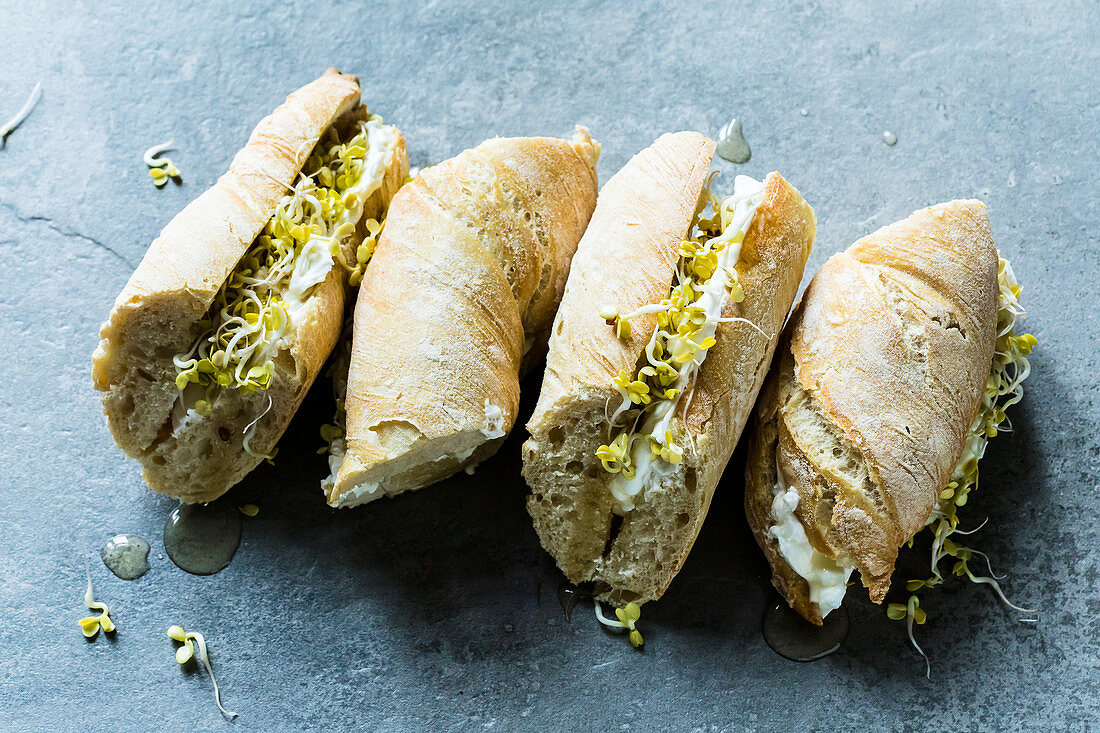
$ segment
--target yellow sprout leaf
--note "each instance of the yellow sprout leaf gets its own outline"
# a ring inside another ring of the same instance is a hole
[[[184,664],[192,659],[194,652],[192,643],[188,640],[180,647],[175,651],[175,660],[180,664]]]
[[[613,304],[605,304],[600,309],[598,313],[600,317],[610,322],[619,317],[619,308]]]
[[[83,634],[87,638],[92,638],[96,636],[100,629],[100,624],[99,617],[93,616],[80,619],[78,622]]]

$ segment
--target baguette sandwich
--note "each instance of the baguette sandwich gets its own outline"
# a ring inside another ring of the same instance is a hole
[[[298,90],[258,125],[223,177],[174,217],[153,243],[116,300],[93,358],[93,385],[102,392],[108,426],[121,450],[141,462],[144,479],[153,489],[188,502],[209,502],[222,494],[270,455],[340,334],[347,285],[360,277],[389,201],[408,174],[408,158],[401,133],[361,107],[358,79],[332,70]]]
[[[497,138],[423,171],[394,197],[387,224],[357,299],[344,405],[346,426],[334,428],[329,450],[332,475],[322,483],[329,505],[345,507],[423,487],[483,461],[497,450],[514,423],[519,402],[519,376],[539,358],[568,273],[570,261],[594,208],[597,190],[595,165],[600,148],[581,127],[571,141],[552,138]]]
[[[989,438],[1006,429],[1004,409],[1020,399],[1034,337],[1014,333],[1015,320],[1022,315],[1015,276],[994,246],[985,207],[980,201],[954,201],[921,210],[860,240],[831,259],[812,280],[785,333],[756,411],[747,462],[745,506],[750,527],[773,569],[773,584],[796,611],[816,625],[841,604],[851,572],[857,569],[874,602],[881,603],[889,589],[898,550],[926,525],[933,531],[932,577],[907,582],[910,591],[942,582],[939,559],[949,555],[956,559],[955,574],[996,585],[994,580],[975,576],[967,563],[976,552],[947,538],[958,526],[957,512],[977,483],[977,465]],[[892,616],[922,623],[925,615],[915,598],[890,610]]]
[[[717,485],[747,419],[800,282],[815,234],[815,214],[799,193],[776,172],[759,182],[738,175],[732,195],[720,199],[711,196],[707,177],[716,143],[695,132],[666,134],[627,163],[601,190],[595,213],[580,244],[551,335],[541,395],[527,426],[531,436],[523,446],[523,473],[532,491],[527,504],[542,544],[572,583],[594,582],[595,598],[619,606],[659,599],[682,566],[700,530]]]

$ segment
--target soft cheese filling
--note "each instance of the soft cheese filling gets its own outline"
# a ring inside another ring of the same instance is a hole
[[[484,403],[485,427],[480,431],[487,440],[497,439],[506,435],[504,428],[505,422],[505,414],[501,407],[490,402],[487,398]]]
[[[270,388],[277,354],[289,347],[293,326],[311,297],[337,262],[348,270],[350,283],[357,284],[382,226],[374,219],[365,223],[369,234],[353,255],[345,251],[347,241],[355,231],[368,198],[382,185],[388,160],[399,139],[395,128],[383,124],[381,117],[365,114],[359,119],[340,128],[346,131],[342,138],[335,127],[329,129],[315,147],[291,188],[276,207],[276,211],[217,293],[207,315],[199,321],[200,334],[188,350],[174,356],[177,386],[181,391],[173,421],[177,426],[188,423],[187,415],[209,415],[219,388],[237,389],[245,394]]]
[[[695,378],[715,342],[718,325],[723,322],[722,311],[728,301],[740,302],[745,298],[735,272],[744,238],[763,197],[764,184],[747,176],[737,176],[733,194],[717,202],[707,190],[714,216],[696,219],[689,238],[682,242],[676,272],[678,282],[663,301],[622,316],[613,308],[601,310],[601,315],[613,323],[620,338],[630,337],[630,319],[643,314],[655,314],[657,324],[645,349],[645,364],[634,374],[621,371],[613,384],[624,400],[609,419],[613,427],[624,417],[631,423],[618,431],[608,443],[595,451],[605,470],[614,475],[609,485],[614,501],[613,511],[621,515],[632,510],[644,491],[683,458],[680,412],[686,412]]]
[[[787,485],[782,473],[777,464],[777,481],[773,494],[771,509],[772,526],[767,530],[777,541],[781,555],[791,568],[808,583],[810,600],[818,606],[819,612],[823,617],[840,606],[845,593],[847,582],[855,567],[837,563],[834,559],[814,548],[810,543],[804,527],[795,513],[799,500],[798,489]]]

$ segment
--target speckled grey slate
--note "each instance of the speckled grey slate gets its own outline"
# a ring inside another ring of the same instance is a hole
[[[1090,728],[1100,716],[1100,559],[1097,325],[1100,6],[1093,2],[975,4],[871,2],[730,4],[582,3],[563,11],[479,2],[308,8],[305,3],[57,3],[30,0],[7,4],[0,33],[0,118],[17,109],[37,79],[44,85],[43,101],[0,153],[0,544],[0,730],[38,730],[555,729],[929,729]],[[330,64],[360,76],[371,107],[402,127],[417,165],[445,158],[494,134],[565,134],[582,122],[603,142],[602,181],[661,132],[692,127],[713,135],[731,116],[741,116],[754,156],[743,172],[782,171],[817,209],[820,235],[807,274],[855,238],[927,204],[964,195],[987,201],[997,242],[1016,265],[1039,345],[1026,400],[1011,413],[1017,432],[992,442],[967,524],[991,521],[973,540],[990,553],[1012,597],[1043,609],[1038,627],[1020,625],[983,589],[955,581],[926,601],[931,618],[919,638],[932,657],[932,682],[896,624],[855,591],[847,601],[854,629],[841,653],[803,666],[772,654],[758,632],[767,593],[765,568],[740,515],[740,467],[735,457],[694,553],[664,599],[644,609],[645,652],[599,630],[586,606],[567,624],[554,594],[560,577],[539,547],[523,507],[517,436],[475,476],[352,511],[329,511],[318,492],[317,426],[331,410],[324,385],[312,395],[282,443],[278,466],[259,469],[230,495],[261,506],[231,567],[209,579],[185,575],[164,557],[159,531],[172,503],[149,492],[107,434],[88,372],[98,326],[147,244],[175,212],[217,178],[259,118]],[[85,644],[74,621],[83,614],[81,540],[94,547],[117,530],[153,540],[150,574],[129,584],[92,565],[98,594],[112,604],[119,632]],[[207,632],[226,704],[242,715],[232,725],[219,718],[206,675],[180,671],[163,630],[173,622]],[[174,137],[184,185],[154,190],[140,157],[144,148]],[[887,128],[900,138],[895,148],[881,142]]]

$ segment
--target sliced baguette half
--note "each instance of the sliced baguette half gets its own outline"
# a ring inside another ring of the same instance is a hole
[[[815,233],[815,215],[796,190],[775,172],[766,177],[763,197],[743,242],[737,273],[746,297],[740,304],[727,300],[722,316],[747,320],[721,323],[712,347],[694,383],[684,422],[693,442],[679,465],[646,489],[642,501],[620,518],[614,513],[610,479],[594,452],[608,439],[607,410],[622,401],[612,382],[620,370],[634,371],[656,323],[654,315],[633,318],[631,337],[622,341],[599,313],[603,304],[614,303],[625,313],[668,297],[682,240],[688,235],[698,209],[715,144],[696,132],[666,134],[631,160],[603,187],[591,222],[581,242],[552,332],[542,392],[528,426],[531,437],[523,446],[523,473],[532,490],[527,504],[540,540],[572,583],[595,582],[598,597],[615,604],[655,600],[663,594],[685,560],[701,528],[716,487],[750,411],[801,278]]]
[[[285,336],[287,347],[277,356],[272,387],[246,394],[234,389],[221,389],[209,415],[178,416],[179,394],[173,357],[188,348],[199,335],[198,321],[206,314],[220,288],[271,217],[323,133],[357,111],[360,95],[358,79],[332,69],[297,91],[259,123],[225,175],[172,219],[153,243],[119,295],[100,333],[101,340],[93,357],[93,384],[101,392],[109,429],[122,451],[141,462],[143,476],[152,489],[187,502],[211,502],[246,475],[273,449],[338,338],[344,309],[346,271],[336,264],[311,294]],[[365,204],[362,220],[379,217],[407,174],[408,164],[404,141],[400,134],[385,163],[385,180]],[[347,246],[354,248],[363,236],[362,222]],[[251,453],[244,449],[245,430],[251,425]]]
[[[324,485],[329,505],[347,507],[420,488],[480,462],[495,453],[514,424],[519,402],[519,380],[525,354],[536,350],[555,313],[574,252],[595,205],[598,144],[580,127],[571,140],[544,137],[492,139],[423,171],[397,194],[357,301],[346,400],[346,451],[335,481]]]
[[[813,279],[790,321],[756,411],[747,460],[745,506],[750,527],[773,568],[773,583],[794,609],[813,623],[822,623],[821,607],[810,596],[810,586],[784,558],[771,528],[777,523],[772,511],[781,472],[784,485],[797,490],[798,500],[794,513],[814,552],[841,567],[856,567],[874,602],[884,600],[899,548],[924,526],[963,449],[963,443],[978,410],[992,359],[996,328],[998,254],[994,246],[984,205],[978,201],[954,201],[921,210],[860,240],[844,252],[834,255]]]

